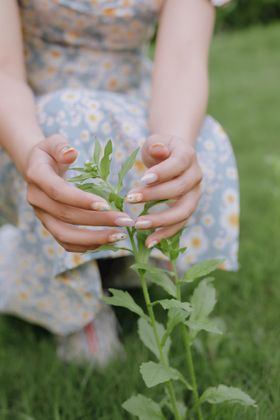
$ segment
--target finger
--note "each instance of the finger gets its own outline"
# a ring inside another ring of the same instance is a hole
[[[178,142],[177,146],[172,149],[169,157],[165,160],[159,163],[148,170],[141,179],[142,184],[147,185],[164,182],[172,179],[180,175],[184,172],[191,166],[195,159],[195,154],[194,149],[183,144],[183,142]]]
[[[168,144],[170,140],[170,136],[166,136],[154,134],[150,136],[144,144],[142,150],[142,157],[144,164],[148,167],[154,166],[161,161],[165,159],[170,155],[170,151],[168,147]]]
[[[174,235],[179,231],[186,225],[187,221],[188,220],[184,220],[184,221],[166,228],[162,228],[157,230],[147,238],[145,244],[147,248],[151,248],[158,244],[161,240],[168,238]]]
[[[51,136],[41,143],[40,148],[45,151],[57,162],[65,164],[69,164],[73,162],[76,158],[78,154],[77,150],[69,145],[68,141],[65,137],[60,134],[56,134]]]
[[[161,212],[147,215],[139,217],[135,224],[135,229],[147,229],[161,227],[170,226],[182,222],[190,217],[192,213],[196,210],[201,194],[199,186],[198,186],[180,199],[170,208]]]
[[[74,226],[71,225],[58,220],[40,210],[34,209],[37,216],[41,221],[44,226],[60,244],[70,244],[74,246],[80,246],[84,247],[88,249],[92,249],[92,247],[98,246],[109,243],[115,242],[126,238],[128,236],[123,232],[117,229],[103,230],[91,230]]]
[[[36,185],[39,189],[43,190],[45,194],[55,201],[71,206],[85,209],[104,210],[108,210],[111,208],[102,197],[86,192],[82,191],[66,181],[61,177],[59,176],[48,162],[39,162],[30,167],[28,173],[28,182]]]
[[[129,203],[137,203],[158,200],[170,199],[177,198],[188,192],[193,189],[196,185],[200,183],[202,179],[202,173],[200,169],[197,165],[185,172],[180,176],[171,180],[171,181],[166,182],[152,186],[136,188],[130,191],[125,200]]]
[[[62,204],[49,198],[45,193],[41,191],[34,185],[31,185],[28,190],[28,202],[34,207],[40,209],[58,219],[66,223],[77,225],[92,226],[134,226],[134,220],[130,218],[128,214],[116,211],[103,212],[86,210]]]

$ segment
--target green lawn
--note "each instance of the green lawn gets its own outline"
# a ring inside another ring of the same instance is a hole
[[[257,28],[226,35],[219,35],[214,42],[211,59],[211,76],[212,80],[210,108],[212,114],[219,119],[230,134],[237,157],[241,177],[242,227],[239,273],[218,273],[216,284],[219,296],[216,314],[225,319],[228,331],[216,351],[212,341],[207,343],[202,355],[196,355],[200,389],[219,382],[240,387],[249,392],[259,403],[259,420],[280,420],[280,273],[279,252],[280,238],[279,213],[271,191],[274,181],[271,169],[266,162],[266,157],[280,152],[280,85],[279,80],[280,58],[280,24],[266,28]],[[127,361],[115,363],[102,373],[79,367],[63,365],[55,356],[55,344],[51,336],[42,329],[33,327],[19,320],[6,317],[0,318],[0,420],[75,420],[84,419],[121,420],[129,418],[121,407],[121,403],[134,391],[147,392],[138,374],[138,362],[148,357],[148,353],[138,342],[135,331],[135,317],[119,309],[118,316],[124,328],[124,341],[127,351]],[[206,420],[249,420],[257,418],[255,411],[224,407],[212,411],[207,408],[204,415]],[[173,347],[175,364],[183,366],[181,347]],[[141,298],[140,293],[135,291],[136,299]]]

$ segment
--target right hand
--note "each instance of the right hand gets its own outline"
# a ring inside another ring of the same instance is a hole
[[[119,229],[93,230],[80,227],[75,225],[90,226],[133,226],[134,222],[127,214],[116,211],[110,211],[110,207],[103,198],[80,190],[62,178],[69,165],[74,162],[78,154],[76,150],[68,145],[67,140],[61,135],[53,135],[34,146],[29,154],[24,174],[28,186],[27,191],[27,200],[44,226],[65,250],[71,252],[84,252],[95,249],[104,244],[111,243],[123,239],[127,236]]]

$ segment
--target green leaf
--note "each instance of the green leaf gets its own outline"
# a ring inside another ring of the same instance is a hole
[[[104,153],[100,163],[100,173],[103,180],[107,180],[108,177],[110,172],[111,156],[113,149],[112,142],[113,141],[109,140],[106,145],[104,149]]]
[[[149,322],[145,319],[144,318],[140,318],[139,320],[138,318],[138,333],[139,337],[145,346],[159,359],[160,355],[152,327]],[[160,340],[164,336],[165,332],[165,329],[162,324],[156,322],[156,326]],[[163,352],[167,358],[171,344],[171,340],[167,339],[164,344],[163,347]]]
[[[150,361],[149,362],[145,362],[141,364],[140,368],[140,372],[145,383],[148,388],[150,388],[170,380],[179,380],[185,384],[190,390],[191,387],[180,372],[178,370],[168,366],[166,366],[161,363],[157,363]]]
[[[168,312],[168,317],[166,331],[163,337],[162,336],[161,344],[164,345],[166,340],[170,335],[176,326],[180,324],[180,323],[184,323],[189,314],[185,310],[178,308],[170,308]]]
[[[213,260],[206,260],[196,264],[191,267],[185,274],[181,281],[189,283],[194,281],[195,279],[206,276],[218,268],[219,266],[223,261],[224,260],[219,259],[215,259]]]
[[[166,419],[161,410],[160,405],[155,402],[149,398],[145,397],[144,395],[138,394],[139,395],[133,396],[123,403],[122,407],[131,414],[137,417],[141,420],[164,420]]]
[[[95,163],[95,164],[99,165],[99,163],[101,152],[101,147],[98,139],[96,137],[95,139],[95,144],[93,156],[92,158]]]
[[[123,210],[123,207],[124,199],[115,193],[111,192],[110,192],[108,200],[109,202],[114,204],[117,209],[121,211]]]
[[[120,170],[118,174],[118,182],[116,190],[118,194],[120,192],[123,186],[123,180],[126,175],[130,170],[133,166],[136,159],[136,157],[139,151],[139,148],[138,148],[133,152],[131,154],[125,161],[122,165]]]
[[[175,299],[165,299],[161,300],[158,300],[153,303],[160,304],[165,310],[173,308],[178,308],[183,310],[190,314],[192,310],[192,308],[189,302],[181,302]]]
[[[108,201],[109,197],[109,192],[108,192],[100,186],[92,183],[84,183],[86,184],[81,184],[77,185],[78,188],[84,191],[89,192],[93,194],[97,195],[107,200],[105,201]]]
[[[191,300],[191,304],[193,309],[190,318],[191,321],[203,321],[207,319],[209,315],[213,310],[216,303],[216,292],[214,287],[212,284],[212,279],[205,279],[197,286],[192,296]]]
[[[248,406],[257,407],[256,401],[255,401],[247,394],[238,388],[230,387],[224,385],[220,385],[216,387],[210,387],[204,392],[200,398],[201,403],[207,402],[211,404],[229,403],[234,404],[239,404],[244,406]]]
[[[175,298],[176,298],[176,286],[172,280],[171,280],[167,274],[169,270],[165,270],[157,267],[150,266],[147,264],[135,264],[130,267],[135,270],[137,270],[136,271],[140,269],[145,271],[145,278],[151,282],[161,287],[170,295]]]
[[[105,296],[103,298],[104,302],[114,306],[124,307],[137,314],[141,317],[147,317],[140,306],[136,304],[136,303],[130,294],[126,291],[119,290],[117,289],[109,288],[108,290],[114,295],[109,297]]]
[[[202,331],[202,330],[206,331],[210,333],[217,334],[223,334],[223,331],[218,327],[217,323],[213,320],[206,319],[208,320],[194,321],[189,320],[184,323],[190,328],[190,329],[196,332]]]
[[[85,174],[81,174],[70,178],[66,181],[73,183],[82,182],[89,179],[90,177],[88,173],[83,173]]]

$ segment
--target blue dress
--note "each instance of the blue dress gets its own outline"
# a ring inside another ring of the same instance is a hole
[[[84,164],[91,152],[95,135],[104,144],[108,138],[114,139],[115,151],[112,180],[116,179],[120,164],[130,152],[143,143],[148,134],[147,116],[152,64],[146,55],[146,47],[152,35],[163,0],[19,0],[22,23],[28,81],[36,96],[38,120],[46,137],[61,132],[79,152],[78,164]],[[91,320],[103,304],[100,299],[102,292],[102,284],[96,259],[124,255],[105,252],[84,255],[66,252],[52,237],[41,224],[26,201],[26,185],[8,155],[0,147],[0,217],[2,224],[0,231],[0,312],[8,314],[13,314],[43,326],[55,333],[65,335],[80,329]],[[234,155],[228,138],[221,125],[208,115],[201,128],[196,147],[203,174],[203,195],[197,210],[189,221],[189,226],[182,237],[182,245],[188,247],[188,252],[180,257],[178,264],[181,272],[196,261],[217,257],[225,257],[224,269],[237,270],[239,200],[238,177]],[[125,191],[136,186],[145,169],[141,161],[137,160]],[[137,208],[130,206],[128,211],[133,215]],[[216,4],[221,4],[222,0],[215,0]]]

